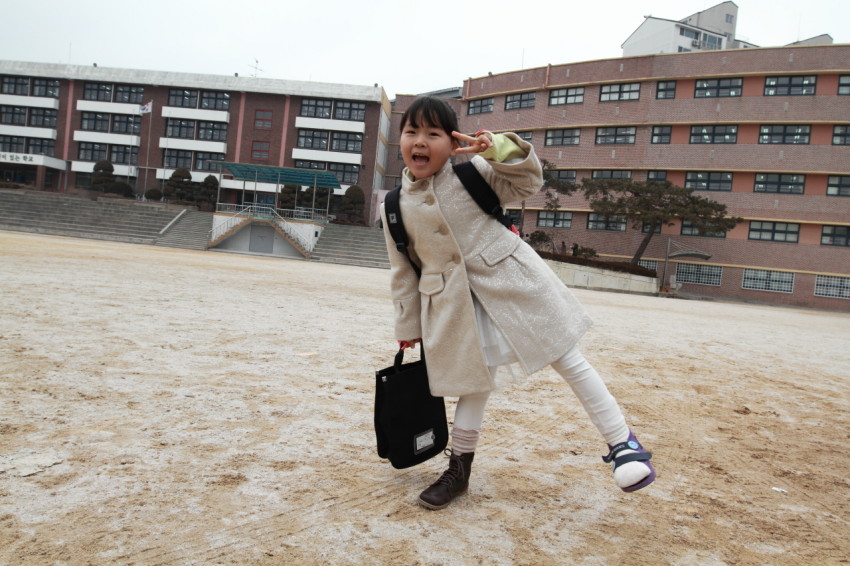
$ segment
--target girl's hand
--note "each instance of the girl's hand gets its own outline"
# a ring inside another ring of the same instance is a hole
[[[481,153],[493,146],[492,133],[488,131],[482,130],[472,136],[466,135],[455,131],[451,133],[453,137],[462,142],[466,142],[468,146],[457,148],[454,152],[455,154],[466,153]]]
[[[400,340],[398,341],[400,349],[405,349],[410,348],[412,349],[416,344],[421,342],[421,338],[417,338],[409,341],[404,341]]]

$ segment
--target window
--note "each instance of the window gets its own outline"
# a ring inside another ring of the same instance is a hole
[[[230,98],[230,93],[224,92],[206,91],[201,94],[201,109],[208,109],[225,111],[229,110]]]
[[[677,81],[660,81],[657,83],[656,94],[656,99],[674,99],[676,94],[676,89]]]
[[[169,92],[168,105],[174,107],[193,108],[197,108],[198,104],[198,97],[199,93],[197,90],[177,89],[170,89]]]
[[[809,144],[811,126],[807,125],[763,125],[760,129],[759,144]]]
[[[743,289],[791,293],[793,292],[795,273],[754,269],[744,269],[743,284]]]
[[[53,109],[30,108],[29,125],[35,127],[56,128],[57,111]]]
[[[142,104],[144,97],[144,87],[140,86],[122,85],[117,85],[115,89],[115,102],[137,104]]]
[[[686,172],[685,188],[697,190],[718,191],[731,191],[733,175],[731,172]]]
[[[200,121],[198,125],[198,140],[222,141],[226,141],[227,138],[228,124],[223,122]]]
[[[836,125],[833,130],[832,145],[850,145],[850,126],[844,125]]]
[[[102,144],[85,142],[81,142],[79,145],[78,159],[82,161],[94,161],[94,162],[107,159],[107,150],[108,146],[106,144]]]
[[[681,235],[686,236],[695,236],[719,238],[726,238],[726,233],[722,231],[711,231],[707,229],[701,234],[699,230],[693,223],[687,220],[682,220]]]
[[[24,142],[25,138],[21,137],[0,135],[0,151],[19,153],[24,153]]]
[[[734,15],[732,14],[726,14],[725,17],[725,22],[731,24],[734,22]]]
[[[258,129],[272,129],[272,121],[273,115],[272,111],[266,110],[256,110],[255,113],[254,123],[254,127]]]
[[[315,161],[307,160],[295,160],[295,167],[305,169],[324,170],[327,168],[327,164],[324,162]]]
[[[84,87],[84,99],[87,100],[112,102],[112,95],[113,85],[104,83],[86,83]]]
[[[537,227],[570,228],[571,228],[572,216],[572,212],[562,211],[539,211],[537,218]]]
[[[168,119],[166,136],[171,138],[194,139],[195,131],[195,120],[173,119]]]
[[[507,209],[505,212],[505,216],[509,218],[514,226],[519,226],[521,223],[521,219],[522,211],[517,209]]]
[[[584,93],[584,87],[576,87],[574,88],[555,89],[550,91],[549,98],[549,105],[579,104],[583,103]]]
[[[816,88],[816,76],[811,75],[807,76],[783,76],[765,77],[764,96],[808,95],[814,95]]]
[[[828,196],[850,196],[850,176],[828,176],[827,193]]]
[[[821,245],[837,246],[844,247],[850,247],[850,227],[844,226],[836,226],[826,225],[822,227]]]
[[[140,133],[141,116],[118,115],[114,115],[112,122],[112,132],[115,133],[136,135]]]
[[[225,158],[225,155],[221,153],[203,152],[195,152],[195,170],[201,171],[220,172],[221,170],[221,165]]]
[[[568,129],[546,130],[544,146],[550,146],[575,145],[579,145],[580,137],[580,131],[577,127],[572,129]]]
[[[138,152],[139,148],[134,146],[116,145],[112,145],[110,148],[110,161],[114,164],[122,164],[135,165],[137,164]]]
[[[800,194],[804,194],[805,179],[805,175],[797,174],[791,174],[757,173],[755,179],[754,192],[775,193]]]
[[[683,263],[679,263],[676,267],[676,278],[677,282],[712,286],[721,286],[723,268],[719,266],[714,266],[701,264]]]
[[[841,75],[839,78],[838,95],[850,95],[850,75]]]
[[[43,139],[39,138],[30,138],[27,143],[28,147],[28,153],[32,154],[43,155],[51,157],[55,156],[55,144],[54,140]]]
[[[252,144],[251,158],[255,160],[268,160],[269,158],[270,143],[263,141],[253,141]]]
[[[301,106],[301,111],[300,115],[303,116],[321,118],[330,118],[331,114],[331,101],[327,100],[309,99],[302,99]]]
[[[297,147],[302,148],[311,149],[328,150],[328,142],[329,132],[321,130],[309,130],[303,129],[298,131]]]
[[[638,261],[638,265],[653,271],[657,272],[658,262],[654,260],[646,260],[642,259]]]
[[[640,83],[627,83],[623,84],[603,85],[600,90],[600,102],[615,101],[639,100],[640,92]]]
[[[576,170],[555,170],[550,172],[554,178],[571,183],[575,184],[576,182],[577,173]]]
[[[626,231],[626,217],[621,215],[606,216],[594,213],[589,213],[588,220],[587,230]]]
[[[468,105],[468,115],[471,115],[485,113],[492,113],[494,106],[494,99],[491,97],[475,100],[471,100]]]
[[[647,182],[665,182],[667,179],[667,171],[663,170],[652,170],[647,172]]]
[[[59,97],[60,89],[60,85],[59,80],[45,79],[33,79],[33,96],[57,98]]]
[[[800,225],[796,223],[756,221],[750,221],[749,240],[757,240],[781,242],[796,243],[799,237],[799,229]]]
[[[26,107],[2,106],[0,109],[0,123],[4,124],[19,125],[26,125]]]
[[[742,94],[742,78],[731,78],[727,79],[697,79],[695,87],[695,98],[734,97],[740,97]]]
[[[365,121],[366,105],[363,103],[344,101],[337,101],[334,110],[334,118],[341,120]]]
[[[850,299],[850,277],[833,276],[817,275],[816,278],[814,295],[823,297]]]
[[[191,169],[192,163],[192,152],[184,150],[166,149],[164,155],[164,167],[175,169],[180,168]]]
[[[690,144],[733,144],[737,143],[737,125],[700,125],[696,126],[692,126],[690,132]]]
[[[529,93],[524,93],[509,95],[506,96],[505,106],[505,110],[525,108],[532,108],[535,106],[536,94],[535,92],[527,92]]]
[[[3,94],[7,94],[29,96],[29,79],[25,77],[4,76],[2,79],[2,86],[0,90]]]
[[[642,233],[648,233],[653,225],[649,222],[644,222],[646,221],[642,222],[641,229]],[[659,224],[654,227],[653,233],[660,234],[661,232],[661,225]]]
[[[110,115],[105,113],[83,112],[82,114],[81,127],[82,130],[88,131],[109,132]]]
[[[359,181],[359,166],[355,165],[335,163],[329,163],[328,168],[330,172],[334,173],[340,183],[345,184],[357,184]]]
[[[592,179],[631,179],[631,170],[593,170],[592,173]]]
[[[516,132],[519,138],[530,143],[532,140],[533,136],[533,132],[531,131],[526,131],[522,132]]]
[[[597,128],[596,135],[596,144],[600,145],[607,144],[634,144],[636,136],[636,127],[609,127],[607,128]]]
[[[699,40],[701,35],[698,31],[688,28],[680,27],[680,35],[694,40]]]
[[[671,144],[671,136],[672,126],[653,126],[652,131],[651,144]]]
[[[332,145],[332,150],[335,151],[358,153],[362,151],[362,134],[337,132],[333,134]]]

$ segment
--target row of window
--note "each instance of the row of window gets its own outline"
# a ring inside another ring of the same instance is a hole
[[[362,147],[363,135],[358,133],[346,132],[332,132],[325,130],[298,129],[297,148],[312,149],[327,151],[330,147],[331,151],[358,153],[362,152]]]
[[[795,124],[780,124],[778,125],[761,125],[759,129],[758,144],[809,145],[811,138],[811,125]],[[690,127],[689,144],[737,144],[738,125],[696,125]],[[619,126],[617,127],[596,127],[595,145],[635,144],[637,139],[637,126]],[[544,146],[554,146],[581,145],[581,128],[545,129]],[[653,126],[650,140],[652,144],[671,144],[673,126]],[[833,125],[832,145],[850,145],[850,125]],[[527,141],[533,140],[533,132],[522,132],[521,137]]]
[[[214,141],[227,141],[228,124],[223,122],[201,121],[168,118],[167,122],[166,131],[166,137],[173,138]]]
[[[295,160],[295,168],[319,170],[328,170],[336,176],[338,181],[342,184],[358,184],[360,168],[358,165],[337,163],[332,163],[308,160]]]
[[[751,221],[749,229],[748,239],[752,240],[795,243],[799,241],[800,224],[785,222]],[[619,215],[606,216],[593,213],[588,213],[587,230],[597,230],[625,232],[627,228],[627,217]],[[537,227],[546,228],[560,228],[567,229],[572,227],[573,212],[567,211],[543,211],[537,213]],[[850,247],[850,228],[842,226],[823,225],[820,245]],[[725,233],[721,232],[709,233],[700,233],[697,227],[688,221],[682,223],[680,234],[684,236],[725,237]],[[648,232],[648,225],[644,225],[643,231]]]
[[[328,119],[332,118],[340,120],[361,121],[365,121],[366,107],[366,103],[336,100],[320,99],[314,99],[304,98],[301,102],[300,116]]]
[[[31,138],[12,136],[0,135],[0,152],[21,153],[36,155],[44,155],[50,157],[55,157],[55,143],[53,139]]]
[[[760,193],[804,194],[806,178],[806,174],[790,173],[756,173],[753,191]],[[701,171],[687,171],[685,175],[685,187],[695,190],[718,191],[732,191],[733,172]],[[830,175],[827,179],[827,186],[826,195],[831,196],[850,196],[850,176]],[[592,179],[616,179],[627,180],[632,178],[630,170],[592,170],[591,175]],[[550,173],[557,179],[575,184],[577,180],[577,170],[555,170]],[[647,181],[667,181],[667,171],[647,171]]]
[[[742,289],[790,293],[794,291],[795,274],[790,272],[747,268],[743,269]],[[678,263],[676,267],[676,278],[678,282],[693,284],[713,286],[721,286],[723,267],[703,264]],[[820,297],[850,299],[850,277],[816,275],[814,295]]]
[[[817,75],[792,76],[770,76],[765,78],[763,96],[810,96],[816,94]],[[709,98],[738,97],[742,96],[743,78],[710,78],[695,80],[694,98]],[[599,102],[631,101],[640,99],[641,82],[599,85]],[[585,87],[553,89],[549,90],[548,99],[549,106],[584,103]],[[510,110],[535,107],[537,92],[525,92],[506,95],[503,109]],[[494,96],[468,101],[468,111],[469,115],[494,112]],[[677,81],[673,80],[657,81],[655,91],[657,99],[676,99]],[[837,95],[850,95],[850,75],[840,75],[837,91]]]
[[[9,106],[0,106],[0,124],[5,124],[23,126],[51,128],[55,128],[57,119],[57,110],[53,109],[36,108]]]
[[[60,80],[23,77],[17,76],[3,76],[0,80],[0,93],[21,96],[30,96],[58,98],[60,91]]]

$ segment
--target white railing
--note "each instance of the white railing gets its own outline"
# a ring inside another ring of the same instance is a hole
[[[216,211],[230,213],[232,217],[211,229],[209,241],[213,242],[229,231],[252,218],[273,221],[277,227],[293,240],[306,252],[311,251],[312,245],[289,224],[289,219],[311,220],[327,224],[327,216],[314,209],[289,210],[257,205],[232,205],[219,203]],[[292,213],[287,217],[279,212]]]

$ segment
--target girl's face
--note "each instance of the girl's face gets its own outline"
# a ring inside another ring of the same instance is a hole
[[[459,146],[457,140],[449,135],[442,127],[433,126],[422,120],[418,120],[419,126],[414,126],[407,122],[402,130],[400,144],[403,159],[405,164],[415,179],[422,179],[433,175],[439,171]]]

